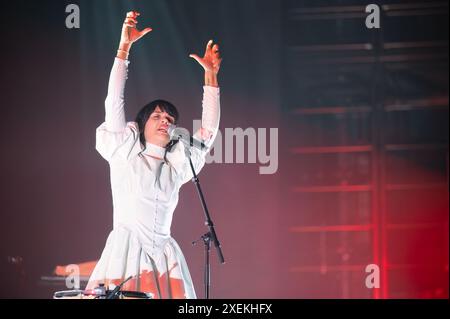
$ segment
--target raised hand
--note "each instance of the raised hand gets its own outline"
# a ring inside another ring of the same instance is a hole
[[[217,75],[219,71],[222,58],[220,58],[219,47],[218,43],[213,45],[213,40],[209,40],[207,44],[204,56],[202,58],[195,54],[190,54],[189,56],[194,59],[204,68],[205,72],[210,73]]]
[[[141,14],[135,11],[131,11],[127,13],[127,14],[124,22],[122,28],[121,38],[119,46],[119,49],[117,53],[117,57],[125,60],[128,59],[129,51],[133,43],[140,39],[149,32],[152,31],[152,28],[145,28],[144,30],[140,31],[136,28],[137,22],[138,24],[137,17]]]
[[[121,44],[131,44],[135,42],[141,38],[149,32],[153,29],[149,27],[144,29],[145,30],[139,31],[136,27],[137,23],[138,23],[137,19],[140,14],[140,13],[135,11],[131,11],[127,13],[122,29],[121,40]]]

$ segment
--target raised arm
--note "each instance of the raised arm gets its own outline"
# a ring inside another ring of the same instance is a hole
[[[190,54],[190,57],[194,59],[202,66],[205,71],[204,78],[204,90],[202,116],[202,127],[195,135],[205,141],[208,146],[212,144],[218,131],[220,115],[220,92],[218,82],[218,74],[222,60],[220,56],[218,44],[213,44],[213,40],[209,40],[207,44],[204,56],[200,57],[195,54]]]
[[[124,93],[127,76],[129,62],[128,57],[133,43],[140,39],[153,29],[147,28],[141,31],[137,30],[136,26],[138,22],[137,18],[140,14],[134,11],[127,13],[122,29],[121,37],[115,61],[110,74],[107,97],[105,101],[105,121],[107,130],[111,132],[120,132],[125,128],[126,124],[124,105]]]

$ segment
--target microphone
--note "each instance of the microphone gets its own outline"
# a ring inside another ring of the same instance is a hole
[[[170,124],[167,131],[169,135],[171,140],[176,140],[181,141],[184,145],[188,147],[192,147],[196,148],[200,150],[208,150],[208,146],[207,146],[201,141],[191,136],[188,130],[180,127],[180,128],[175,125],[171,124]]]

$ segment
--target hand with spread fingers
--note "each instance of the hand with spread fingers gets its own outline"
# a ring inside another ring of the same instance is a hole
[[[205,72],[205,85],[215,86],[216,87],[218,86],[217,79],[217,75],[219,71],[222,60],[221,56],[220,58],[219,46],[217,43],[213,45],[213,40],[209,40],[206,47],[205,53],[203,57],[199,57],[198,55],[194,54],[190,54],[189,56],[194,59],[204,68]]]
[[[217,43],[213,45],[213,40],[209,40],[207,44],[204,56],[202,58],[195,54],[190,54],[189,56],[194,59],[204,68],[205,72],[212,72],[215,74],[219,73],[220,65],[222,60],[220,57],[219,46]]]
[[[137,19],[140,13],[135,11],[131,11],[127,13],[127,14],[123,24],[122,29],[121,38],[118,52],[117,57],[127,60],[129,51],[133,43],[137,41],[152,30],[152,28],[148,27],[140,31],[136,28],[138,21]]]

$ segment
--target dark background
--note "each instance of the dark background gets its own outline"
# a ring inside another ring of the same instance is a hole
[[[275,175],[259,175],[259,164],[207,164],[200,177],[227,263],[220,266],[212,250],[212,298],[448,298],[448,2],[432,1],[378,1],[382,13],[381,29],[365,28],[365,1],[203,1],[112,1],[3,1],[0,6],[2,18],[1,81],[2,91],[0,137],[2,155],[0,161],[1,218],[0,265],[2,298],[51,298],[53,291],[66,288],[49,280],[56,265],[98,260],[113,222],[108,165],[95,150],[95,129],[103,120],[108,78],[119,40],[122,21],[126,11],[140,10],[139,29],[150,25],[154,31],[133,46],[126,92],[126,120],[132,120],[141,106],[159,97],[175,103],[181,114],[181,126],[192,128],[192,120],[200,118],[203,75],[201,68],[187,55],[194,53],[202,54],[207,41],[212,38],[220,44],[223,60],[219,80],[221,88],[221,128],[279,128],[279,168]],[[190,244],[205,232],[203,215],[193,184],[183,186],[171,231],[186,256],[199,298],[203,296],[203,247]],[[65,7],[72,2],[81,6],[81,29],[67,29]],[[365,266],[374,263],[381,267],[381,289],[367,289]]]

